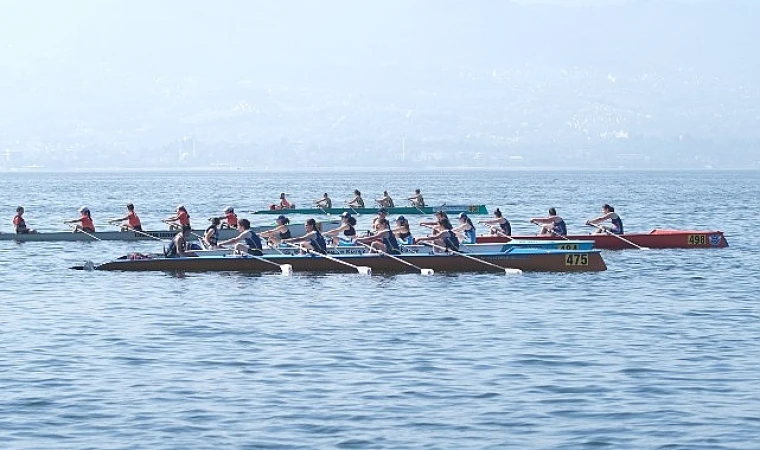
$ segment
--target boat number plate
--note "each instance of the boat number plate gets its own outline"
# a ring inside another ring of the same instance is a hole
[[[565,266],[588,266],[589,262],[588,254],[583,253],[581,254],[570,254],[565,257]]]
[[[563,250],[579,250],[579,248],[578,244],[561,244],[556,248]]]
[[[689,245],[699,246],[700,245],[706,245],[707,241],[707,239],[705,235],[701,234],[697,235],[688,235],[687,241]]]

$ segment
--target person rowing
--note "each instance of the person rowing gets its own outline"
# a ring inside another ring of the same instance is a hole
[[[372,232],[374,232],[378,230],[379,223],[383,220],[387,220],[388,211],[384,206],[377,211],[377,216],[373,219],[372,224]]]
[[[126,205],[127,211],[127,215],[121,218],[112,219],[108,221],[111,224],[120,224],[121,231],[127,231],[131,230],[138,231],[142,231],[141,221],[135,212],[135,208],[132,202]]]
[[[290,222],[288,218],[283,215],[277,216],[276,222],[277,226],[275,228],[259,233],[260,236],[269,240],[273,246],[277,246],[282,240],[286,239],[290,239],[292,236],[291,232],[288,226]]]
[[[256,256],[263,256],[263,248],[261,239],[250,227],[250,221],[247,219],[241,219],[238,224],[238,229],[240,232],[237,236],[227,240],[217,243],[220,247],[232,244],[234,244],[234,250],[242,254],[247,253]]]
[[[602,233],[607,232],[618,235],[624,234],[624,229],[622,220],[613,207],[608,204],[604,204],[602,207],[603,214],[596,218],[587,221],[586,224],[589,225],[598,226],[596,233]],[[609,220],[611,222],[611,226],[599,226],[599,224]]]
[[[553,207],[548,210],[548,216],[541,218],[532,218],[529,222],[541,226],[540,235],[553,234],[551,235],[566,236],[567,234],[567,229],[565,221],[557,214],[556,209]]]
[[[186,209],[183,205],[179,205],[176,210],[176,214],[165,219],[163,219],[163,222],[169,224],[170,230],[183,230],[187,229],[189,232],[192,228],[190,222],[190,217]]]
[[[28,228],[24,219],[23,215],[25,211],[23,207],[20,206],[16,208],[16,214],[13,219],[13,223],[14,229],[16,234],[34,234],[38,232],[33,229]]]
[[[458,234],[463,236],[462,243],[467,244],[475,244],[477,236],[475,227],[472,221],[465,212],[461,212],[458,217],[459,225],[452,230]]]
[[[441,219],[448,219],[448,215],[445,211],[439,210],[434,213],[435,221],[423,221],[419,223],[420,226],[424,226],[430,228],[432,228],[435,232],[439,231],[439,224]]]
[[[394,203],[392,198],[389,195],[388,191],[386,190],[387,191],[383,191],[383,196],[375,201],[382,207],[386,208],[390,208],[394,207]]]
[[[328,193],[324,193],[322,198],[314,202],[315,206],[319,208],[328,209],[332,208],[332,200],[329,198]]]
[[[218,247],[219,233],[219,228],[222,222],[220,218],[216,217],[210,219],[211,225],[205,230],[203,238],[203,243],[206,248],[214,249]]]
[[[400,215],[395,218],[396,228],[392,230],[396,236],[401,242],[403,244],[410,245],[414,243],[414,239],[410,230],[410,225],[407,219],[404,216]]]
[[[325,254],[327,253],[327,245],[323,236],[318,229],[317,224],[315,219],[311,218],[305,222],[306,233],[303,236],[282,240],[283,243],[300,243],[301,247],[318,253]]]
[[[79,223],[73,227],[73,231],[76,232],[95,233],[95,228],[94,223],[91,217],[91,213],[88,207],[84,206],[79,209],[80,217],[77,219],[73,219],[65,221],[64,223],[70,224]]]
[[[494,212],[494,218],[492,219],[477,221],[480,223],[491,226],[495,226],[491,230],[492,234],[501,234],[507,236],[511,236],[511,225],[509,221],[505,218],[498,207]]]
[[[194,253],[188,252],[189,246],[188,240],[190,236],[191,230],[188,228],[183,228],[177,233],[164,251],[164,255],[168,258],[187,257],[193,257],[198,256]]]
[[[220,225],[222,229],[238,229],[238,218],[232,206],[227,206],[223,212],[225,217],[221,218]]]
[[[383,218],[378,220],[376,232],[372,236],[361,238],[357,238],[355,242],[361,244],[370,244],[370,247],[392,255],[397,255],[401,253],[401,248],[393,232],[387,219]]]
[[[460,244],[458,239],[448,218],[441,218],[438,223],[438,227],[434,234],[430,236],[415,239],[415,243],[432,242],[437,246],[442,247],[448,250],[458,251]]]
[[[348,211],[341,213],[341,224],[339,227],[329,230],[322,234],[326,237],[331,237],[333,245],[353,245],[353,242],[357,234],[355,227],[357,221]],[[339,235],[343,233],[342,237]]]
[[[361,196],[361,192],[358,190],[354,190],[354,198],[351,200],[347,202],[347,206],[354,208],[365,208],[365,205],[364,201]]]
[[[416,189],[415,188],[414,193],[411,197],[407,198],[411,203],[412,206],[420,208],[425,207],[425,202],[420,190],[421,189]]]
[[[288,201],[286,197],[286,193],[281,193],[280,195],[280,199],[278,204],[274,204],[270,206],[270,209],[275,210],[279,210],[294,209],[295,205]]]

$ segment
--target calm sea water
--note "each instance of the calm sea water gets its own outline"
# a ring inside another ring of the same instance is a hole
[[[617,207],[631,232],[662,228],[723,229],[732,247],[720,250],[605,252],[609,271],[595,274],[527,274],[517,277],[482,274],[374,277],[351,275],[293,276],[214,273],[185,275],[83,272],[66,269],[85,260],[102,262],[128,252],[158,250],[156,243],[0,243],[0,441],[3,448],[540,448],[757,448],[760,441],[760,287],[754,213],[760,187],[760,172],[702,172],[452,172],[304,174],[293,173],[89,174],[0,174],[0,231],[10,231],[15,205],[26,205],[29,226],[58,231],[83,203],[90,206],[97,224],[123,213],[124,203],[134,201],[147,228],[154,228],[182,202],[198,225],[230,204],[242,212],[267,206],[284,190],[300,205],[327,193],[341,201],[356,187],[371,198],[387,188],[397,199],[420,186],[429,203],[481,202],[502,208],[518,231],[533,232],[528,220],[555,205],[575,232],[607,202]],[[254,225],[272,220],[255,216]]]

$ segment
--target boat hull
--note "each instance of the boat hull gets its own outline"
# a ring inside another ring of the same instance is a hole
[[[484,215],[489,213],[485,205],[442,205],[433,207],[428,206],[424,207],[415,207],[411,206],[399,207],[391,207],[385,208],[389,214],[410,215],[431,215],[438,211],[443,211],[449,214],[458,214],[463,212],[468,214],[479,215]],[[254,214],[274,214],[278,215],[283,214],[287,215],[292,214],[317,215],[332,214],[341,214],[345,212],[357,215],[362,214],[375,215],[378,211],[380,207],[364,208],[336,207],[338,208],[303,208],[276,210],[269,209],[253,211],[250,212]]]
[[[421,268],[432,269],[437,272],[498,272],[504,269],[519,269],[525,271],[558,272],[585,272],[606,270],[606,266],[599,251],[513,249],[505,253],[471,254],[471,256],[498,266],[498,268],[459,255],[449,254],[402,254],[397,257]],[[267,255],[260,259],[243,256],[221,256],[116,260],[96,266],[95,270],[115,271],[213,272],[218,271],[246,272],[259,273],[280,271],[278,265],[289,264],[294,272],[322,273],[327,272],[352,272],[354,269],[323,257],[308,255]],[[337,255],[333,257],[357,266],[371,267],[373,273],[419,273],[419,271],[387,256],[379,255]]]
[[[621,235],[623,238],[641,247],[656,249],[676,249],[719,248],[729,247],[723,232],[719,231],[699,231],[665,230],[656,229],[649,233],[634,233]],[[616,250],[631,249],[636,247],[615,236],[604,234],[593,234],[591,235],[568,235],[567,238],[573,240],[589,240],[594,242],[594,248],[601,249]],[[497,236],[478,236],[477,243],[490,243],[509,242],[508,238]],[[556,236],[513,236],[514,241],[525,239],[532,240],[557,240]]]

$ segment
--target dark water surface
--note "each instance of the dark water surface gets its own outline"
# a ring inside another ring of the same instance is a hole
[[[526,274],[519,277],[479,274],[420,276],[301,275],[290,277],[217,273],[187,275],[81,272],[66,269],[85,260],[102,262],[130,251],[155,251],[161,243],[0,243],[0,441],[3,448],[209,448],[214,447],[291,448],[758,448],[760,435],[760,322],[756,210],[760,172],[436,172],[373,174],[222,173],[160,174],[0,174],[0,230],[8,232],[15,205],[26,205],[29,226],[58,231],[83,203],[89,206],[98,225],[123,213],[123,203],[134,200],[147,228],[155,229],[179,202],[187,206],[197,225],[229,204],[241,211],[264,208],[283,190],[303,206],[326,191],[338,202],[358,187],[371,199],[387,188],[397,199],[421,186],[429,204],[482,202],[505,211],[517,231],[534,232],[527,220],[556,205],[573,232],[589,231],[580,225],[606,201],[617,207],[631,232],[670,227],[724,230],[731,245],[728,249],[605,252],[609,271],[596,274]],[[272,217],[254,217],[254,224],[270,223]]]

